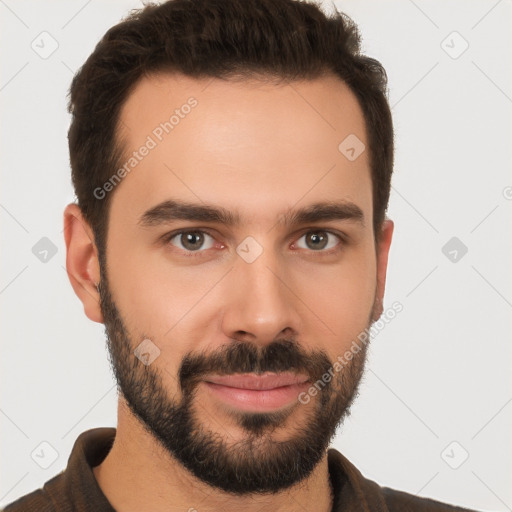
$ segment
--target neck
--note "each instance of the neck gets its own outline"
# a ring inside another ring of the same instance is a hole
[[[118,425],[114,442],[110,451],[102,463],[94,468],[93,472],[100,487],[115,510],[119,512],[133,512],[142,510],[146,512],[193,511],[205,512],[222,510],[224,512],[238,511],[256,512],[271,511],[302,512],[307,509],[322,512],[330,512],[332,507],[332,495],[327,460],[327,452],[308,478],[296,485],[279,493],[263,495],[236,496],[211,487],[195,477],[175,459],[146,431],[124,403],[120,399],[118,414]]]

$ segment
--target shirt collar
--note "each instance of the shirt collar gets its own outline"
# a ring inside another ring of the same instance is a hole
[[[112,447],[116,433],[116,429],[111,427],[102,427],[88,430],[80,434],[76,440],[68,461],[68,466],[64,474],[64,491],[77,510],[92,510],[106,512],[116,512],[102,491],[93,473],[93,468],[103,461]],[[348,512],[352,511],[367,512],[389,512],[378,484],[363,477],[359,470],[343,455],[337,449],[331,448],[328,451],[328,467],[333,495],[333,503],[332,512]]]

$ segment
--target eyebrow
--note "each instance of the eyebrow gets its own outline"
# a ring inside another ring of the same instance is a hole
[[[175,200],[166,200],[149,209],[141,215],[137,223],[143,227],[153,227],[168,223],[174,220],[182,220],[212,223],[218,223],[230,226],[236,226],[241,224],[241,217],[238,212],[234,213],[222,207],[205,204],[192,203]],[[313,223],[321,221],[348,220],[357,222],[364,226],[364,214],[360,207],[349,201],[325,201],[315,203],[295,210],[291,209],[279,217],[277,224],[286,226]]]

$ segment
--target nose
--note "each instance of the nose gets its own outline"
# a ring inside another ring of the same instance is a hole
[[[296,337],[301,331],[301,317],[299,309],[300,300],[294,292],[294,282],[293,277],[283,264],[267,250],[255,261],[249,263],[240,258],[236,262],[225,285],[228,289],[224,290],[225,305],[222,321],[222,328],[225,335],[229,338],[253,342],[262,345],[269,344],[277,338],[290,337]]]

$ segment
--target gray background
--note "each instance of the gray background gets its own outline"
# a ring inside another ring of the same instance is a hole
[[[511,1],[350,0],[337,2],[337,7],[353,17],[362,30],[364,51],[380,60],[388,71],[396,134],[396,166],[389,213],[396,225],[390,258],[385,308],[400,300],[404,309],[373,340],[360,396],[333,443],[367,476],[386,486],[481,510],[512,511],[512,471],[511,452],[512,408],[510,318],[512,303],[511,270],[512,149]],[[105,349],[103,326],[89,321],[66,276],[62,215],[65,205],[73,200],[68,158],[66,96],[71,79],[103,33],[130,9],[142,5],[136,1],[0,1],[1,194],[0,198],[1,246],[0,307],[2,335],[0,425],[0,507],[39,486],[63,469],[77,435],[92,427],[116,425],[116,392]]]

